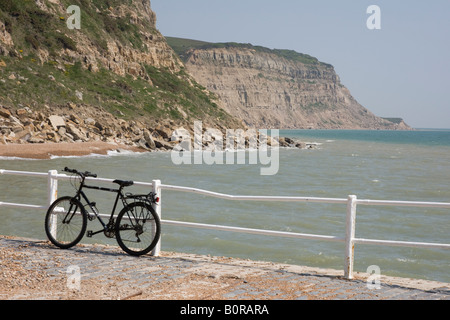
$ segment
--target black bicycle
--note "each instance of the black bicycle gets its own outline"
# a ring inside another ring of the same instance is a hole
[[[129,193],[124,194],[123,189],[133,185],[133,181],[115,180],[112,182],[120,186],[116,189],[85,185],[85,178],[90,177],[97,178],[96,174],[70,169],[66,167],[64,171],[74,174],[74,178],[80,183],[75,196],[66,196],[59,198],[52,203],[47,212],[45,219],[45,229],[48,239],[59,248],[68,249],[80,242],[84,235],[90,237],[103,232],[106,237],[115,238],[121,248],[130,255],[137,256],[143,255],[153,250],[160,238],[161,228],[160,220],[152,206],[159,201],[153,192],[143,195],[137,195]],[[83,190],[83,188],[112,192],[117,194],[111,214],[107,223],[103,221],[96,207],[96,203],[89,200]],[[98,231],[86,231],[88,218],[91,222],[97,218],[103,228]],[[115,212],[120,198],[123,207],[116,219]]]

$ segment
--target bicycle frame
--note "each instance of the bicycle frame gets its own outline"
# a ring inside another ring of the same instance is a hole
[[[104,222],[95,206],[95,202],[91,202],[83,191],[83,188],[104,191],[108,192],[117,193],[113,208],[110,215],[109,222],[113,220],[119,199],[121,200],[123,205],[125,206],[127,205],[126,198],[122,191],[124,186],[121,186],[117,189],[100,187],[96,186],[90,186],[85,184],[85,177],[80,175],[81,179],[81,183],[79,188],[75,196],[76,199],[79,200],[83,199],[89,207],[101,224],[104,229],[91,233],[90,236],[109,230],[108,229],[108,224]]]

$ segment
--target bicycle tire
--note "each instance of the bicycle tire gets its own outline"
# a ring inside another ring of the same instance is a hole
[[[69,196],[65,196],[57,199],[52,203],[47,212],[45,219],[45,229],[48,239],[56,246],[62,249],[68,249],[76,245],[83,237],[86,231],[87,225],[87,215],[85,209],[79,200]],[[70,222],[66,224],[65,218],[70,216]],[[57,229],[53,233],[53,228]],[[56,217],[56,221],[52,219]]]
[[[161,225],[160,220],[154,209],[149,204],[142,202],[136,202],[130,204],[122,209],[117,218],[115,228],[116,239],[120,247],[127,253],[134,256],[140,256],[146,254],[154,249],[159,240],[161,232]]]

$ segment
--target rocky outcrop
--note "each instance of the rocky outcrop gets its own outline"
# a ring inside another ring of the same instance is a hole
[[[400,125],[376,116],[357,102],[340,80],[333,67],[308,56],[285,50],[275,50],[247,45],[234,45],[216,46],[212,43],[211,47],[193,48],[183,53],[186,68],[200,84],[219,95],[224,104],[223,107],[231,114],[245,121],[247,125],[260,128],[304,129],[410,129],[406,124]]]
[[[148,151],[167,151],[172,150],[185,140],[178,134],[182,130],[190,139],[187,144],[193,145],[195,137],[201,140],[203,149],[210,149],[215,146],[215,142],[207,138],[206,131],[211,128],[203,128],[201,137],[196,136],[196,132],[192,126],[181,127],[180,123],[170,120],[165,121],[153,126],[138,120],[125,121],[99,109],[83,105],[69,104],[59,108],[57,114],[48,107],[43,111],[34,111],[27,107],[12,110],[0,105],[0,144],[22,144],[92,142],[98,141],[119,144],[142,149]],[[297,140],[278,136],[276,140],[266,136],[264,141],[269,145],[304,149],[314,147]],[[226,137],[226,129],[222,128],[221,134]],[[244,144],[248,147],[248,137]],[[222,151],[227,147],[224,142]]]
[[[114,117],[110,114],[100,110],[83,105],[77,105],[70,103],[66,106],[60,108],[58,114],[48,108],[38,112],[25,107],[14,111],[0,106],[0,144],[10,144],[43,143],[50,142],[54,143],[89,142],[103,141],[116,143],[141,148],[147,150],[171,150],[175,143],[171,143],[168,137],[172,131],[171,127],[177,125],[172,121],[168,121],[153,128],[138,120],[127,121]]]

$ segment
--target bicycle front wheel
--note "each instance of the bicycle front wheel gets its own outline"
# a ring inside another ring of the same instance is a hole
[[[66,249],[76,245],[83,238],[87,225],[87,216],[84,208],[80,201],[72,197],[68,196],[55,200],[48,210],[45,219],[45,229],[48,239],[59,248]]]
[[[146,254],[154,249],[160,238],[160,219],[154,210],[150,205],[143,202],[137,202],[129,205],[122,209],[117,218],[115,229],[116,240],[121,248],[130,255],[138,256]]]

